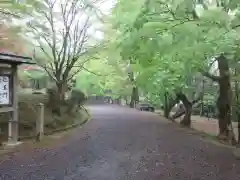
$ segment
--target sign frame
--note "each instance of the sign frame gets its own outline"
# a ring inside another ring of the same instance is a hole
[[[0,113],[9,113],[8,130],[8,142],[12,144],[17,144],[18,140],[19,140],[18,135],[18,131],[19,131],[18,127],[19,123],[18,110],[18,92],[17,94],[18,88],[18,76],[17,72],[19,64],[36,64],[33,62],[31,62],[32,58],[16,55],[9,53],[1,53],[0,51],[0,76],[8,76],[9,78],[9,90],[8,88],[9,96],[9,103],[5,104],[0,104]]]
[[[4,76],[7,76],[9,80],[8,89],[9,96],[8,100],[9,98],[9,103],[5,104],[1,104],[0,102],[0,108],[7,107],[12,107],[13,105],[13,75],[12,68],[10,68],[0,67],[0,78]],[[10,72],[8,74],[6,71],[6,70]]]
[[[0,70],[0,78],[5,76],[8,77],[9,82],[8,83],[8,93],[9,97],[8,100],[9,98],[9,103],[5,104],[7,103],[3,104],[5,103],[1,104],[0,102],[0,108],[3,107],[7,107],[5,106],[10,107],[13,105],[13,95],[12,97],[13,91],[13,84],[12,75],[10,74],[6,74],[1,72],[1,68]],[[1,85],[1,81],[0,83]]]

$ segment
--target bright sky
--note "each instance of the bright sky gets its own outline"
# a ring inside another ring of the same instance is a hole
[[[116,1],[114,0],[93,0],[97,2],[98,3],[95,3],[97,8],[101,11],[100,12],[106,15],[110,14],[111,13],[111,9],[113,8]],[[96,36],[103,37],[103,34],[99,31],[93,32],[97,29],[101,28],[103,25],[100,21],[96,21],[93,26],[90,31],[91,31],[91,34],[96,34]],[[25,24],[29,19],[14,20],[13,18],[13,23],[17,25]],[[61,11],[60,8],[60,4],[59,6],[55,6],[54,11],[57,13]],[[59,23],[59,26],[61,26],[61,23]],[[64,1],[66,0],[62,0]]]
[[[111,13],[111,10],[114,6],[116,1],[114,0],[101,0],[99,4],[98,2],[98,6],[100,10],[103,14],[107,15]],[[101,22],[97,23],[96,21],[96,25],[95,23],[92,30],[92,34],[95,34],[96,37],[100,39],[103,39],[104,37],[103,32],[102,32],[96,29],[102,29],[100,28],[104,25]]]
[[[111,10],[116,2],[115,0],[103,0],[101,4],[100,2],[100,8],[104,14],[108,14],[112,11]]]
[[[105,15],[109,15],[111,13],[111,9],[113,8],[115,0],[92,0],[97,2],[93,4],[96,6],[95,7],[103,14]],[[96,20],[93,24],[91,28],[89,30],[89,34],[90,32],[93,36],[97,36],[95,37],[101,39],[103,38],[103,34],[100,30],[103,26],[103,25],[100,21]],[[87,14],[86,16],[82,15],[81,16],[81,18],[83,22],[84,25],[84,19],[87,18]],[[57,6],[55,10],[59,12],[61,11],[60,8],[60,6]],[[80,12],[81,15],[83,13]]]
[[[102,22],[98,20],[94,20],[91,27],[88,29],[88,33],[94,38],[92,39],[101,40],[104,38],[104,35],[102,31],[103,27],[103,26]],[[111,13],[111,9],[112,9],[116,1],[117,0],[94,0],[92,1],[97,1],[97,3],[94,3],[97,9],[103,14],[107,15]],[[13,20],[13,23],[17,25],[23,26],[30,20],[28,19],[22,19],[20,20]],[[60,32],[62,28],[63,24],[61,21],[55,23],[55,29],[60,31],[56,33],[60,36]],[[60,11],[61,13],[60,7],[60,3],[61,1],[63,2],[68,0],[56,0],[59,2],[59,5],[56,5],[55,9],[54,7],[54,12],[58,14]],[[85,20],[87,16],[85,15],[83,15],[80,17],[76,19],[81,19],[80,23],[84,24],[84,18]],[[32,36],[33,38],[33,34],[31,33],[27,33],[25,36],[29,39],[31,39]],[[81,12],[78,13],[81,14]],[[37,42],[36,45],[38,44]],[[81,24],[80,25],[81,27]]]

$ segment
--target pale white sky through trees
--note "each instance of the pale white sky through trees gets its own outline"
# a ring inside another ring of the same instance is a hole
[[[111,13],[111,9],[112,9],[115,3],[115,0],[91,0],[98,11],[99,13],[97,14],[100,14],[107,15]],[[98,39],[103,39],[104,35],[103,36],[103,32],[101,32],[102,26],[103,28],[103,23],[99,20],[97,19],[92,21],[95,21],[92,24],[91,28],[88,30],[90,34],[94,35]],[[83,24],[84,22],[84,18],[87,18],[88,15],[86,13],[85,15],[79,15],[83,17],[82,18]],[[55,11],[60,12],[60,5],[58,6],[56,6]],[[95,19],[96,17],[90,17]],[[61,2],[62,0],[61,0],[59,1]],[[62,1],[66,1],[64,0]],[[81,12],[79,13],[81,14]],[[94,16],[94,14],[92,15]]]
[[[92,38],[91,42],[92,41],[100,41],[104,39],[103,26],[104,26],[103,22],[102,22],[98,19],[97,18],[96,14],[92,13],[89,15],[86,12],[80,10],[77,15],[76,19],[79,20],[80,18],[80,29],[82,25],[83,26],[86,21],[87,17],[90,16],[91,18],[91,26],[87,29],[88,33]],[[97,9],[98,15],[102,14],[103,15],[107,15],[111,13],[111,9],[115,6],[116,0],[90,0],[90,2],[92,1],[95,8]],[[68,0],[57,0],[53,10],[56,17],[54,17],[54,26],[57,31],[56,34],[59,38],[59,39],[61,43],[61,35],[60,31],[62,30],[63,25],[63,21],[59,15],[60,15],[61,11],[61,7],[60,3],[68,2]],[[37,21],[42,24],[46,25],[47,27],[50,26],[44,17],[40,14],[36,13],[29,17],[19,20],[21,19],[13,19],[12,22],[13,24],[18,25],[23,27],[30,21]],[[22,35],[37,47],[37,43],[34,37],[35,35],[29,31]],[[84,2],[84,0],[79,0],[79,2]],[[29,47],[30,49],[34,47]]]

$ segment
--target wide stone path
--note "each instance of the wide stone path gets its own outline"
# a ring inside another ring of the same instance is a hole
[[[103,105],[89,107],[92,114],[92,120],[80,128],[75,129],[72,134],[58,143],[51,147],[25,150],[11,155],[8,159],[0,162],[0,180],[67,180],[171,180],[240,180],[240,162],[234,158],[230,149],[216,145],[210,142],[201,139],[198,135],[189,133],[175,125],[162,119],[154,113],[137,111],[137,110],[115,106]]]

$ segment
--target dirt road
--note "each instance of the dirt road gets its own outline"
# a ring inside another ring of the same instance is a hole
[[[220,147],[209,142],[201,140],[199,136],[187,133],[182,129],[171,123],[161,119],[155,114],[148,112],[142,112],[117,106],[99,105],[97,106],[91,106],[92,120],[82,127],[75,129],[72,135],[58,143],[52,148],[42,148],[16,153],[9,159],[4,161],[0,165],[0,179],[3,180],[31,180],[112,180],[203,180],[240,180],[240,162],[233,157],[231,150],[224,147]]]

